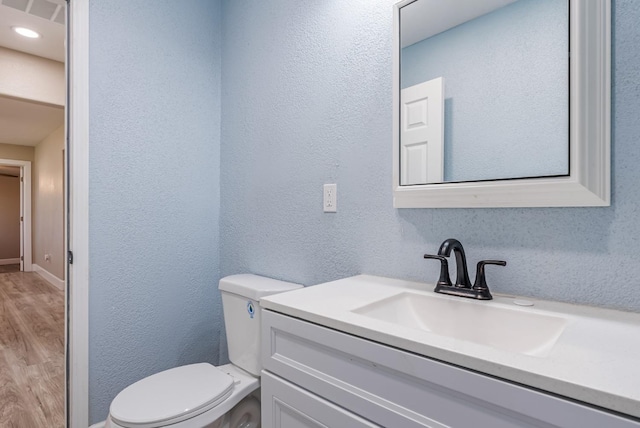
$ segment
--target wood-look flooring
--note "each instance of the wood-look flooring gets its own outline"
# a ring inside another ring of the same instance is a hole
[[[65,383],[64,362],[64,293],[47,282],[36,273],[10,272],[0,274],[0,428],[14,428],[64,427],[64,387]]]
[[[18,264],[12,264],[8,265],[0,265],[0,273],[4,273],[19,272],[20,270],[20,265]]]

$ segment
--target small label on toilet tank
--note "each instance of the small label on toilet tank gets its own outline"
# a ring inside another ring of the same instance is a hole
[[[254,318],[255,311],[254,306],[252,301],[248,301],[247,304],[247,311],[252,319]]]

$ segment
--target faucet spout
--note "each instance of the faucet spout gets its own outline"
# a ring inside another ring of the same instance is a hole
[[[460,241],[451,238],[444,241],[439,248],[438,255],[442,256],[449,257],[452,251],[455,253],[457,275],[455,287],[462,288],[471,288],[472,286],[469,278],[467,264],[464,249]]]

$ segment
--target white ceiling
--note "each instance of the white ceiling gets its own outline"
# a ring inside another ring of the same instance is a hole
[[[48,106],[25,101],[0,97],[0,143],[30,146],[35,146],[44,139],[52,132],[64,123],[64,108]]]
[[[64,62],[65,58],[65,0],[0,0],[0,46],[57,61]],[[30,146],[35,146],[56,129],[64,123],[64,109],[60,107],[49,106],[22,100],[4,97],[0,96],[0,144],[10,144]],[[21,26],[29,28],[40,33],[43,37],[36,39],[28,39],[17,34],[10,28],[14,26]]]
[[[62,62],[65,60],[65,13],[64,0],[0,0],[0,45],[11,49]],[[30,39],[19,35],[12,30],[12,26],[23,26],[38,32],[43,36],[37,39]],[[50,17],[48,19],[40,16]]]
[[[517,0],[449,0],[445,1],[439,0],[419,0],[401,8],[401,48],[406,47],[425,39],[500,8],[516,1]]]

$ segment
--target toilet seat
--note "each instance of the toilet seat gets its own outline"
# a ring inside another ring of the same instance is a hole
[[[200,363],[175,368],[161,372],[143,379],[131,385],[120,392],[112,402],[110,410],[110,416],[115,423],[123,427],[132,428],[155,428],[172,424],[192,418],[213,408],[224,401],[232,394],[234,387],[234,379],[229,375],[216,367],[206,363]]]

